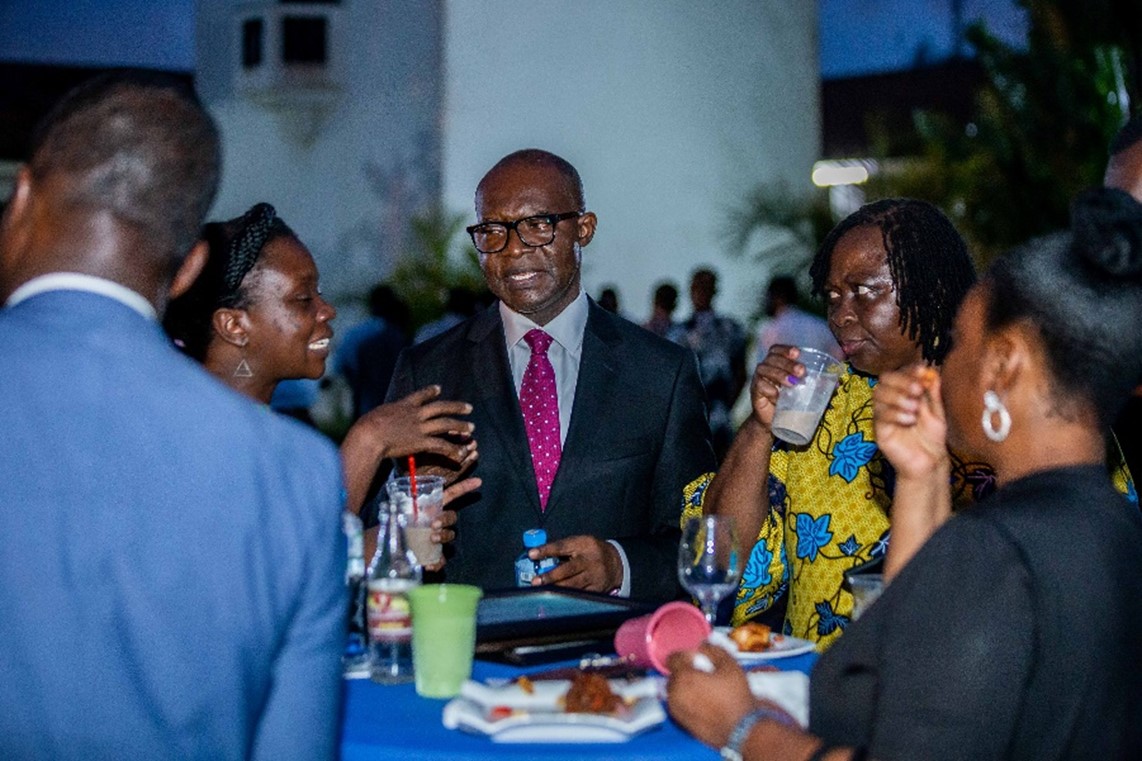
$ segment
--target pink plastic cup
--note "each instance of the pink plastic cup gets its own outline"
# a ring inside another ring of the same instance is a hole
[[[667,657],[675,651],[695,649],[710,636],[711,628],[700,609],[686,602],[676,601],[664,604],[653,613],[624,621],[615,634],[615,648],[618,655],[641,667],[651,666],[663,674],[670,673],[665,663]]]

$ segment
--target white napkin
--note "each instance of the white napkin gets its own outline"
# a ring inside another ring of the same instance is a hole
[[[806,674],[796,671],[755,671],[747,673],[747,679],[752,693],[756,697],[771,701],[787,712],[804,728],[808,727],[809,713],[809,678]]]

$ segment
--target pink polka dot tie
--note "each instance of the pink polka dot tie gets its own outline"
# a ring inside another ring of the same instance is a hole
[[[561,459],[560,422],[557,393],[554,370],[547,353],[554,338],[540,329],[534,329],[525,334],[524,339],[531,349],[531,355],[523,377],[519,398],[536,478],[541,507],[545,510],[553,481]]]

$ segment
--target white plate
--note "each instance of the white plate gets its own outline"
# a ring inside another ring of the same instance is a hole
[[[444,727],[488,735],[493,742],[514,743],[605,743],[622,742],[665,721],[666,715],[658,696],[658,680],[648,678],[632,681],[614,680],[610,682],[613,691],[628,702],[627,710],[620,716],[564,712],[560,704],[570,685],[568,680],[535,681],[533,694],[526,693],[515,683],[493,686],[471,681],[465,683],[459,696],[446,705],[443,714]],[[511,715],[501,718],[491,716],[497,706],[512,709]]]
[[[710,638],[710,642],[719,645],[735,656],[739,663],[744,664],[754,663],[799,655],[814,651],[817,646],[811,641],[793,636],[771,633],[771,645],[768,650],[757,652],[741,652],[729,636],[732,627],[718,626]]]

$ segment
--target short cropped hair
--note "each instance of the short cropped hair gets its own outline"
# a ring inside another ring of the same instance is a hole
[[[559,156],[544,150],[531,148],[520,150],[507,155],[499,161],[488,171],[480,183],[480,187],[488,177],[503,167],[520,164],[527,166],[540,166],[554,169],[563,178],[571,192],[577,211],[586,211],[584,187],[581,178],[574,166]]]
[[[171,74],[124,69],[95,77],[68,93],[49,113],[33,132],[28,168],[34,180],[61,177],[67,203],[108,211],[121,221],[134,226],[152,243],[151,250],[177,262],[192,248],[217,191],[220,169],[220,142],[217,127],[189,87]]]
[[[781,299],[783,303],[790,305],[796,305],[799,299],[798,289],[795,280],[792,276],[784,275],[779,275],[772,278],[768,286],[767,291],[770,297],[775,297]]]

